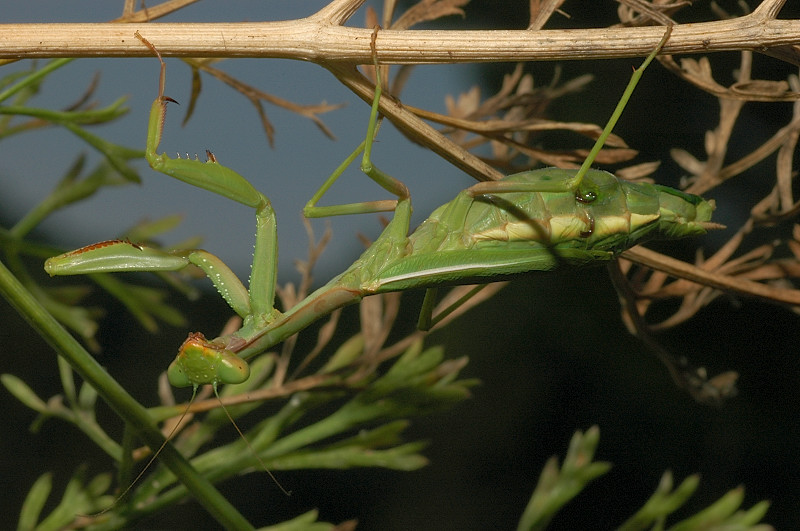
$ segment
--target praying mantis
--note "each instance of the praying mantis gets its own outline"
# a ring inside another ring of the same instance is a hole
[[[236,172],[220,164],[208,150],[206,162],[157,154],[168,102],[175,101],[164,95],[166,66],[157,49],[137,32],[136,36],[160,59],[159,91],[151,107],[145,157],[154,170],[255,209],[256,234],[249,289],[220,259],[203,250],[162,251],[120,239],[102,242],[47,259],[45,269],[51,276],[124,271],[175,271],[193,264],[203,270],[232,309],[244,320],[238,331],[208,341],[201,333],[190,333],[168,370],[169,382],[178,387],[242,383],[250,376],[246,360],[294,335],[325,314],[374,294],[420,288],[431,289],[441,285],[485,283],[562,266],[577,267],[610,261],[631,246],[651,239],[672,239],[701,234],[718,225],[710,222],[715,203],[665,186],[629,182],[590,167],[623,110],[641,76],[669,38],[669,27],[662,40],[634,73],[611,118],[579,170],[544,168],[510,175],[499,181],[483,182],[461,191],[454,199],[435,210],[418,228],[409,234],[411,200],[406,186],[371,163],[382,91],[376,43],[378,32],[373,33],[372,45],[376,74],[375,92],[365,140],[327,179],[303,210],[307,217],[388,211],[395,213],[379,237],[348,269],[283,313],[274,308],[277,254],[276,218],[269,199]],[[319,199],[360,154],[362,172],[397,198],[393,200],[317,207]],[[421,321],[430,324],[430,304],[425,304]]]

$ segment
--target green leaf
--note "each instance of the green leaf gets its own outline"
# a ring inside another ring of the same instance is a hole
[[[90,385],[85,383],[81,386],[78,398],[78,405],[83,411],[91,412],[94,416],[94,409],[98,395],[96,390]]]
[[[186,326],[186,320],[182,313],[164,301],[170,295],[165,290],[126,283],[109,274],[90,274],[90,278],[121,302],[146,330],[154,334],[158,329],[158,318],[173,326]]]
[[[363,354],[364,344],[363,334],[358,333],[354,335],[342,344],[319,371],[321,373],[330,373],[347,366],[354,362]]]
[[[126,114],[130,110],[123,106],[127,98],[121,97],[111,104],[101,109],[88,109],[68,111],[64,111],[15,105],[6,106],[0,107],[0,114],[20,116],[28,116],[63,125],[70,124],[97,124],[112,121]]]
[[[728,520],[732,523],[743,526],[755,526],[751,529],[765,531],[769,530],[772,531],[772,527],[765,524],[757,526],[754,525],[761,521],[766,514],[770,506],[770,501],[761,501],[746,511],[739,511]]]
[[[426,458],[418,453],[427,445],[422,442],[413,442],[382,450],[369,449],[357,446],[340,447],[306,452],[299,452],[275,459],[267,463],[268,467],[275,470],[302,469],[347,469],[357,467],[379,467],[389,469],[405,471],[412,471],[426,466],[429,462]]]
[[[0,375],[0,381],[6,388],[11,393],[26,406],[42,414],[49,414],[49,410],[47,404],[42,400],[36,394],[26,383],[14,375],[8,374]]]
[[[97,351],[97,346],[93,340],[99,326],[96,319],[104,313],[98,308],[87,308],[79,306],[74,306],[63,303],[50,297],[51,292],[40,290],[37,294],[37,298],[47,311],[62,324],[80,336],[84,341],[88,342],[90,350]],[[55,295],[59,295],[56,291]]]
[[[699,484],[700,479],[698,475],[688,476],[673,493],[673,475],[668,471],[663,474],[655,491],[643,506],[620,527],[618,531],[633,531],[647,528],[655,522],[663,523],[667,516],[683,506],[696,490]]]
[[[132,168],[126,161],[138,158],[143,158],[144,150],[135,150],[123,147],[108,141],[89,132],[71,122],[64,122],[63,126],[78,136],[105,156],[108,163],[129,181],[137,183],[141,182],[137,171]]]
[[[682,521],[670,528],[670,531],[686,531],[711,529],[726,522],[729,517],[735,513],[740,506],[744,498],[744,490],[741,486],[729,491],[718,500],[708,507],[693,516]]]
[[[126,231],[123,236],[134,242],[150,242],[159,236],[174,229],[181,223],[183,216],[178,214],[161,217],[155,220],[149,220],[141,221]],[[192,246],[183,246],[180,248],[190,248],[197,247],[197,244]]]
[[[581,492],[589,482],[608,472],[612,466],[607,462],[592,462],[599,440],[599,429],[594,425],[584,433],[577,431],[572,437],[564,463],[559,471],[557,457],[551,457],[547,462],[540,476],[539,481],[518,525],[518,531],[545,529],[557,512],[567,503]]]
[[[27,495],[23,503],[20,513],[20,517],[17,528],[18,531],[25,531],[34,530],[39,519],[42,510],[52,489],[52,473],[45,473],[38,478]]]

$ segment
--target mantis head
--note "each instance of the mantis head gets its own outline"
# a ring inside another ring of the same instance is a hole
[[[245,382],[251,372],[246,362],[220,344],[209,341],[200,333],[190,333],[188,337],[180,347],[176,358],[169,367],[167,373],[171,385],[178,387],[197,386],[207,384],[216,385],[221,384],[235,384]]]
[[[591,244],[596,248],[620,252],[636,244],[655,239],[676,239],[705,233],[710,229],[724,227],[710,221],[715,205],[713,201],[664,186],[647,183],[632,182],[617,178],[612,174],[598,170],[591,170],[586,173],[574,196],[592,218]]]
[[[711,200],[706,200],[699,196],[685,193],[675,189],[659,185],[653,185],[658,191],[660,217],[658,231],[664,238],[679,238],[697,234],[705,234],[707,230],[724,228],[724,226],[710,221],[712,214],[715,209],[715,202]]]

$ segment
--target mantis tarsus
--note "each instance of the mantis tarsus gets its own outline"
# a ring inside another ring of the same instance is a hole
[[[249,371],[245,360],[290,337],[327,313],[373,294],[416,288],[433,288],[440,285],[491,282],[531,271],[549,270],[561,265],[580,266],[612,260],[625,249],[649,239],[669,239],[704,233],[715,224],[710,223],[714,203],[661,185],[626,182],[607,172],[588,169],[615,124],[643,72],[670,37],[668,28],[663,39],[635,72],[602,135],[579,170],[548,168],[513,174],[499,181],[479,183],[459,193],[456,198],[435,210],[423,224],[409,235],[411,204],[407,187],[372,165],[371,154],[378,121],[381,87],[380,72],[376,67],[376,87],[365,141],[327,180],[303,210],[308,217],[393,210],[394,216],[374,243],[347,270],[282,314],[274,308],[275,268],[277,254],[275,214],[268,199],[240,175],[216,162],[209,152],[207,162],[157,155],[167,102],[173,101],[164,96],[165,64],[155,48],[140,37],[161,60],[159,94],[151,108],[145,158],[155,170],[242,203],[256,210],[257,231],[249,290],[217,257],[201,250],[165,252],[118,240],[96,244],[49,259],[44,267],[52,276],[96,272],[177,270],[192,264],[202,267],[229,305],[245,320],[238,331],[209,341],[200,333],[191,333],[168,370],[169,381],[175,386],[238,383],[247,379]],[[317,206],[318,201],[362,150],[361,171],[398,198],[394,200],[324,207]],[[377,30],[372,40],[374,63],[378,65]]]

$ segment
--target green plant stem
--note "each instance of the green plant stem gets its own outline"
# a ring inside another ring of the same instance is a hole
[[[0,262],[0,293],[63,358],[82,376],[115,411],[124,421],[128,423],[151,448],[159,448],[165,439],[154,426],[146,410],[115,381],[96,361],[39,303],[8,269],[4,263]],[[162,461],[221,525],[229,529],[253,529],[247,520],[215,489],[213,485],[195,470],[172,445],[166,444],[160,456]]]
[[[0,102],[4,101],[20,91],[44,78],[52,72],[66,65],[75,59],[72,58],[60,58],[51,61],[42,68],[33,72],[12,86],[0,92]]]

